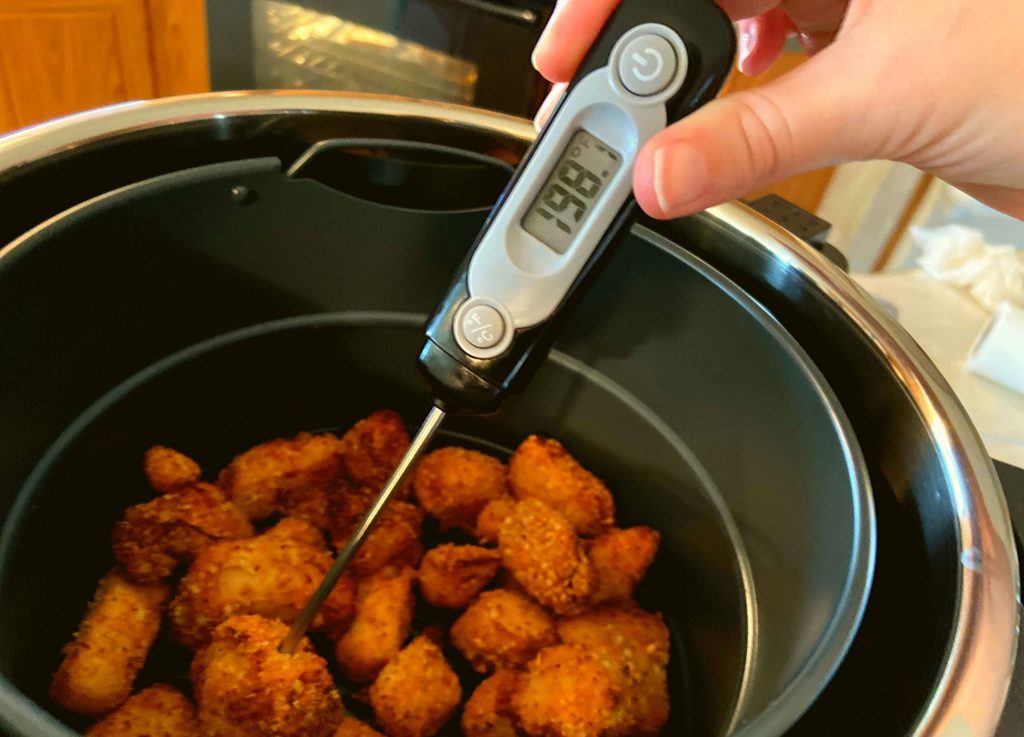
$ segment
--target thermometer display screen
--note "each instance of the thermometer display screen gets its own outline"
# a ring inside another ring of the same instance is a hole
[[[582,128],[574,134],[538,195],[522,220],[523,229],[557,252],[565,253],[575,236],[591,216],[593,207],[608,183],[621,166],[621,155]]]

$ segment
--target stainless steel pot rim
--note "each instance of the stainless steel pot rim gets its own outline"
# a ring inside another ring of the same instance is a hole
[[[857,285],[807,244],[741,203],[730,203],[709,209],[710,215],[753,241],[784,268],[795,273],[835,302],[868,339],[872,347],[892,368],[932,432],[933,443],[943,459],[957,517],[962,580],[954,630],[943,673],[911,733],[916,737],[986,736],[994,733],[1006,700],[1016,654],[1021,609],[1018,564],[1009,516],[995,469],[967,415],[943,377],[912,338]],[[528,121],[478,109],[380,96],[282,91],[278,92],[226,92],[126,103],[63,118],[0,137],[0,171],[119,133],[194,120],[252,114],[319,112],[360,113],[443,122],[483,129],[524,141],[532,140],[535,131]]]

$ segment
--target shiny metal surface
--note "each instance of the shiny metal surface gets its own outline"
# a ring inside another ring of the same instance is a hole
[[[379,517],[396,491],[409,475],[420,456],[425,450],[441,425],[446,413],[435,404],[430,410],[410,444],[408,449],[342,551],[336,557],[334,562],[317,589],[305,605],[280,646],[280,651],[287,654],[292,653],[347,566],[375,525]]]
[[[811,310],[827,304],[858,329],[858,338],[885,363],[928,430],[928,438],[942,465],[928,471],[949,488],[957,518],[957,544],[960,555],[959,594],[950,647],[945,657],[941,676],[910,733],[917,737],[989,737],[994,734],[1006,698],[1016,654],[1020,598],[1018,562],[1007,510],[995,470],[973,426],[945,380],[910,336],[838,269],[802,241],[741,204],[731,203],[708,210],[710,219],[744,236],[739,244],[731,241],[703,246],[724,265],[778,292],[782,301]],[[527,121],[474,109],[371,96],[291,93],[226,93],[123,104],[50,122],[0,138],[0,168],[14,167],[111,134],[192,120],[289,111],[322,111],[390,116],[399,119],[423,119],[474,127],[522,141],[532,140],[533,128]]]
[[[862,289],[819,253],[766,218],[743,205],[731,204],[709,209],[709,214],[758,243],[756,250],[743,251],[732,242],[725,257],[769,281],[776,290],[796,289],[795,280],[807,280],[859,327],[862,334],[898,376],[928,428],[933,442],[945,462],[942,472],[955,496],[953,502],[957,510],[961,569],[960,598],[955,627],[944,671],[912,734],[922,737],[987,736],[995,733],[1004,706],[1015,663],[1020,612],[1019,570],[1011,523],[994,465],[964,410],[942,375],[909,334],[882,310]]]

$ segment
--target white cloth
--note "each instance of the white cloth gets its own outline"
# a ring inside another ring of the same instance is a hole
[[[853,279],[889,308],[935,363],[951,386],[979,431],[989,452],[994,458],[1024,468],[1024,396],[972,373],[967,366],[967,358],[974,343],[989,319],[989,313],[964,290],[936,280],[921,270],[878,274],[856,274]]]
[[[1024,255],[1012,246],[997,246],[986,244],[980,231],[954,224],[933,228],[911,227],[911,234],[923,251],[918,263],[924,271],[936,280],[967,289],[973,298],[990,312],[1005,301],[1024,307]]]

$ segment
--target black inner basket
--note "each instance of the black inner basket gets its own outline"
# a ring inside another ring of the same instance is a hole
[[[25,261],[23,277],[0,290],[0,315],[24,301],[38,307],[35,322],[2,325],[3,344],[20,347],[0,368],[0,382],[22,383],[30,370],[37,386],[62,386],[61,393],[41,407],[32,396],[4,396],[12,422],[0,429],[0,443],[13,454],[5,463],[0,509],[9,507],[21,482],[52,439],[47,428],[68,425],[96,398],[127,377],[173,352],[241,327],[323,311],[377,310],[421,315],[446,286],[445,281],[478,229],[501,184],[492,167],[480,180],[480,205],[473,206],[471,190],[459,188],[465,198],[445,214],[407,210],[402,217],[368,217],[360,210],[374,205],[361,197],[381,198],[379,186],[337,197],[339,182],[282,182],[278,157],[204,168],[185,196],[172,182],[158,205],[138,200],[137,219],[82,228],[72,216],[52,225],[50,236],[61,243]],[[904,735],[930,687],[945,645],[947,608],[929,585],[935,577],[917,512],[903,488],[894,493],[887,474],[872,466],[879,527],[878,570],[865,622],[848,659],[820,700],[792,731],[793,735]],[[65,639],[80,615],[68,602],[85,602],[108,562],[105,532],[83,531],[77,511],[88,509],[99,519],[114,520],[127,501],[139,495],[137,464],[130,458],[116,468],[89,458],[96,449],[87,445],[77,470],[92,467],[82,488],[93,499],[32,528],[32,534],[70,536],[78,550],[104,551],[84,567],[97,575],[74,577],[48,594],[52,610],[21,608],[17,590],[33,582],[5,575],[0,585],[5,608],[0,647],[0,672],[45,705],[45,682],[57,661],[49,652]],[[338,275],[294,265],[288,246],[300,238],[310,259],[330,263],[331,240],[308,230],[322,227],[326,207],[351,241],[374,249],[378,258],[404,260],[406,279],[390,283],[387,293],[347,280],[348,290],[338,292]],[[238,405],[234,425],[241,416],[246,430],[203,460],[212,466],[249,444],[290,431],[331,426],[327,417],[311,426],[310,417],[263,416],[257,404]],[[114,343],[124,347],[114,361],[92,353],[84,337],[92,320],[109,320],[125,305],[135,305],[153,318],[144,333],[131,321],[112,326]],[[690,704],[715,701],[719,712],[729,703],[729,694],[703,695],[700,674],[673,676],[676,689],[691,691]],[[669,734],[704,734],[724,716],[692,708]],[[628,489],[631,472],[601,464],[608,455],[584,445],[582,456],[613,483]],[[144,291],[128,281],[111,285],[103,275],[110,268],[127,274],[136,269],[162,275],[156,289],[150,279]],[[159,440],[188,449],[196,443],[196,426],[182,425]],[[724,669],[739,667],[727,637],[714,638],[714,627],[704,632],[706,646],[722,643]],[[387,189],[390,204],[409,204],[408,180],[399,175]],[[303,196],[288,198],[288,209],[267,205],[281,186],[303,186]],[[424,409],[421,395],[409,395],[393,403],[411,419]],[[707,554],[726,572],[733,567],[720,536]],[[188,223],[203,219],[203,248],[182,247],[194,234]],[[150,439],[117,437],[107,447],[143,449]],[[253,244],[242,269],[231,253],[241,241]],[[649,591],[672,591],[665,572],[656,571]],[[409,233],[436,249],[415,251],[402,247]],[[736,611],[717,613],[723,633],[736,627]],[[381,392],[367,389],[364,411],[379,409]],[[226,289],[260,297],[233,301],[216,298]],[[26,547],[30,554],[45,555],[54,548],[41,540]],[[53,301],[41,301],[32,290],[44,282]],[[330,392],[329,376],[307,384]],[[38,337],[42,328],[60,332],[60,340]],[[46,569],[56,575],[63,563],[54,557]],[[181,658],[171,646],[160,646],[168,659]],[[154,237],[166,239],[158,248],[146,248]],[[642,510],[624,521],[646,521]],[[511,447],[516,438],[490,439]],[[296,367],[282,367],[281,375],[293,376]],[[130,188],[110,196],[132,198]]]

